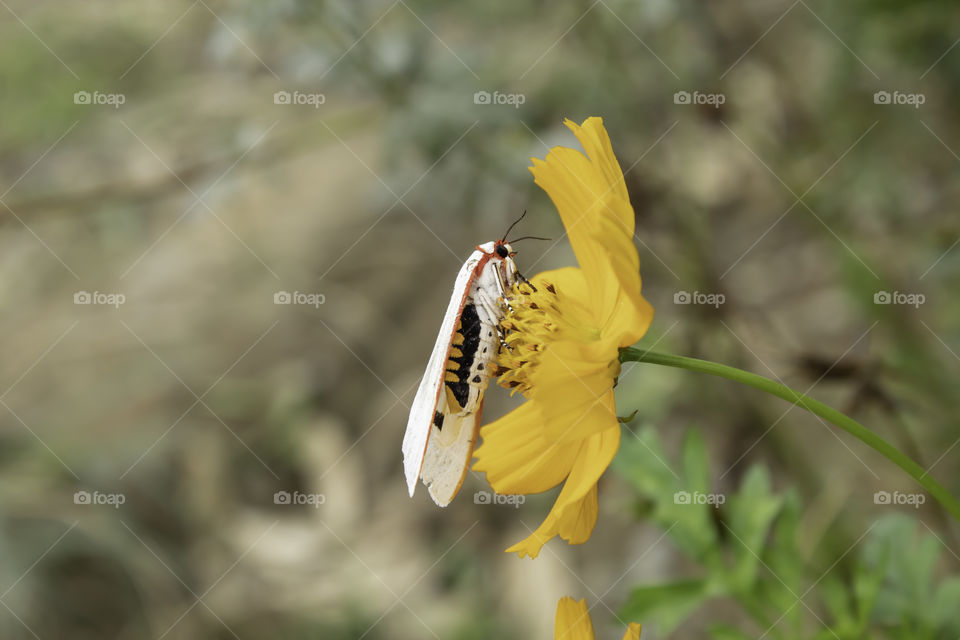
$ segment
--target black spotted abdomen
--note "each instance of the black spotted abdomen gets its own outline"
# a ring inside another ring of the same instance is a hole
[[[477,410],[488,382],[492,364],[496,356],[498,341],[496,325],[483,309],[474,304],[471,296],[462,311],[460,319],[454,334],[446,367],[444,383],[448,410],[455,415],[469,415]]]

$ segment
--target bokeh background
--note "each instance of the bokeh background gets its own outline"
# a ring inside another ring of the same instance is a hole
[[[548,638],[558,597],[587,598],[599,637],[620,637],[634,586],[676,583],[698,572],[666,520],[646,517],[657,495],[644,495],[622,458],[601,482],[600,519],[590,542],[575,548],[555,539],[534,562],[502,553],[541,522],[555,495],[531,497],[521,506],[476,503],[484,477],[470,474],[458,500],[442,511],[422,492],[406,497],[399,452],[407,413],[459,266],[477,243],[496,238],[526,209],[520,232],[558,240],[520,243],[517,263],[527,275],[575,261],[552,205],[528,174],[529,159],[557,144],[576,146],[562,119],[602,115],[625,173],[635,213],[645,293],[657,311],[645,346],[725,362],[782,380],[855,416],[914,457],[955,494],[960,493],[957,374],[960,369],[960,180],[960,15],[947,0],[727,2],[597,0],[580,2],[151,0],[130,3],[0,0],[0,327],[5,338],[0,372],[0,634],[4,638]],[[618,388],[626,444],[663,443],[651,466],[676,467],[685,433],[702,434],[712,492],[735,492],[750,468],[766,469],[773,490],[796,496],[800,597],[826,573],[851,594],[854,558],[879,520],[896,514],[932,543],[931,579],[946,580],[960,568],[960,532],[936,505],[878,504],[874,492],[919,494],[905,475],[858,442],[773,398],[717,379],[644,365],[625,367]],[[660,619],[658,605],[648,608],[644,638],[701,638],[718,622],[759,638],[765,627],[723,596]],[[829,600],[803,597],[799,632],[776,625],[762,637],[814,637],[840,625]],[[485,408],[491,420],[516,403],[493,386]],[[893,548],[907,566],[919,545],[901,536]],[[956,614],[960,590],[940,594],[948,617]],[[312,498],[314,504],[276,504],[276,492]],[[727,511],[721,507],[704,522],[722,533]],[[297,293],[302,304],[274,304],[277,292]],[[947,637],[941,627],[894,637]]]

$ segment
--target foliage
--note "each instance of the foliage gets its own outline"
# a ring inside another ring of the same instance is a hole
[[[619,613],[622,618],[655,621],[662,632],[669,633],[710,600],[735,601],[744,615],[742,625],[715,624],[710,631],[716,640],[756,637],[757,629],[764,637],[777,638],[928,640],[947,640],[960,634],[960,577],[937,578],[935,570],[945,549],[932,531],[922,531],[916,518],[901,514],[884,516],[874,522],[842,556],[804,559],[798,542],[802,535],[800,502],[795,490],[773,491],[768,472],[760,465],[751,466],[731,494],[712,493],[707,454],[701,434],[692,428],[686,434],[677,466],[667,466],[668,456],[654,429],[645,427],[635,437],[627,427],[622,447],[613,465],[638,493],[641,514],[663,528],[678,550],[699,568],[696,577],[635,587]],[[683,496],[722,496],[716,505]]]

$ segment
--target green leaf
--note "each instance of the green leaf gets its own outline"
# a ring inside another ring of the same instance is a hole
[[[769,604],[772,610],[786,612],[784,619],[780,624],[791,627],[795,636],[799,636],[805,608],[796,603],[796,597],[803,592],[803,579],[804,567],[799,550],[798,537],[800,514],[800,501],[796,491],[790,490],[784,494],[782,507],[774,525],[772,538],[763,556],[775,578],[755,587],[758,599]]]
[[[728,579],[732,587],[738,590],[749,590],[756,579],[760,560],[771,525],[783,503],[783,498],[771,494],[769,476],[764,467],[754,466],[747,473],[737,494],[730,499],[728,530],[735,538],[731,544],[734,552],[734,565]]]
[[[845,583],[833,574],[829,574],[819,582],[819,591],[827,608],[831,615],[833,630],[844,629],[853,630],[856,626],[851,595]]]
[[[683,463],[677,489],[659,504],[659,513],[665,526],[672,526],[671,536],[677,544],[699,562],[715,570],[720,567],[722,557],[716,522],[714,516],[717,505],[717,496],[709,491],[709,471],[705,446],[698,432],[691,430],[685,439],[682,456]]]
[[[709,461],[705,443],[698,429],[690,429],[685,436],[682,455],[683,465],[684,488],[691,493],[695,492],[708,493],[710,485]]]
[[[903,513],[881,518],[872,530],[864,544],[862,561],[866,570],[885,574],[884,584],[876,599],[874,622],[912,629],[934,626],[930,605],[933,595],[933,569],[940,555],[940,543],[930,536],[917,536],[917,522]]]
[[[626,478],[637,491],[654,502],[653,518],[660,526],[670,531],[671,538],[678,547],[693,558],[704,563],[713,562],[718,556],[717,533],[710,511],[714,508],[706,504],[696,503],[689,488],[686,467],[681,468],[671,464],[654,430],[647,427],[636,434],[625,427],[621,446],[613,465],[615,470]],[[689,447],[689,455],[697,464],[705,459],[705,451],[700,458],[697,449],[701,447],[694,436],[693,445]]]
[[[944,637],[954,638],[960,636],[960,577],[953,576],[944,580],[940,586],[930,608],[932,617],[936,626]]]
[[[661,633],[666,636],[708,597],[710,590],[705,580],[686,580],[658,585],[635,588],[620,611],[619,617],[625,620],[656,621]]]
[[[877,558],[877,564],[873,567],[865,567],[862,563],[858,563],[853,576],[853,589],[857,614],[857,628],[860,633],[865,633],[869,627],[871,615],[875,608],[884,582],[884,578],[889,566],[889,555],[890,549],[886,548],[887,555]]]
[[[640,494],[658,499],[666,492],[672,493],[677,487],[677,481],[672,468],[667,462],[663,448],[655,431],[648,426],[637,432],[623,426],[620,447],[612,465],[615,471],[627,480]]]

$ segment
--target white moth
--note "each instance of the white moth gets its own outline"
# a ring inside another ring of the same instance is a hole
[[[501,342],[499,327],[507,305],[505,297],[519,276],[512,257],[515,253],[504,238],[478,246],[459,271],[451,298],[425,372],[412,405],[402,447],[405,475],[410,497],[414,495],[417,479],[422,479],[434,501],[441,506],[447,506],[460,489],[466,474],[477,437],[484,396]]]

